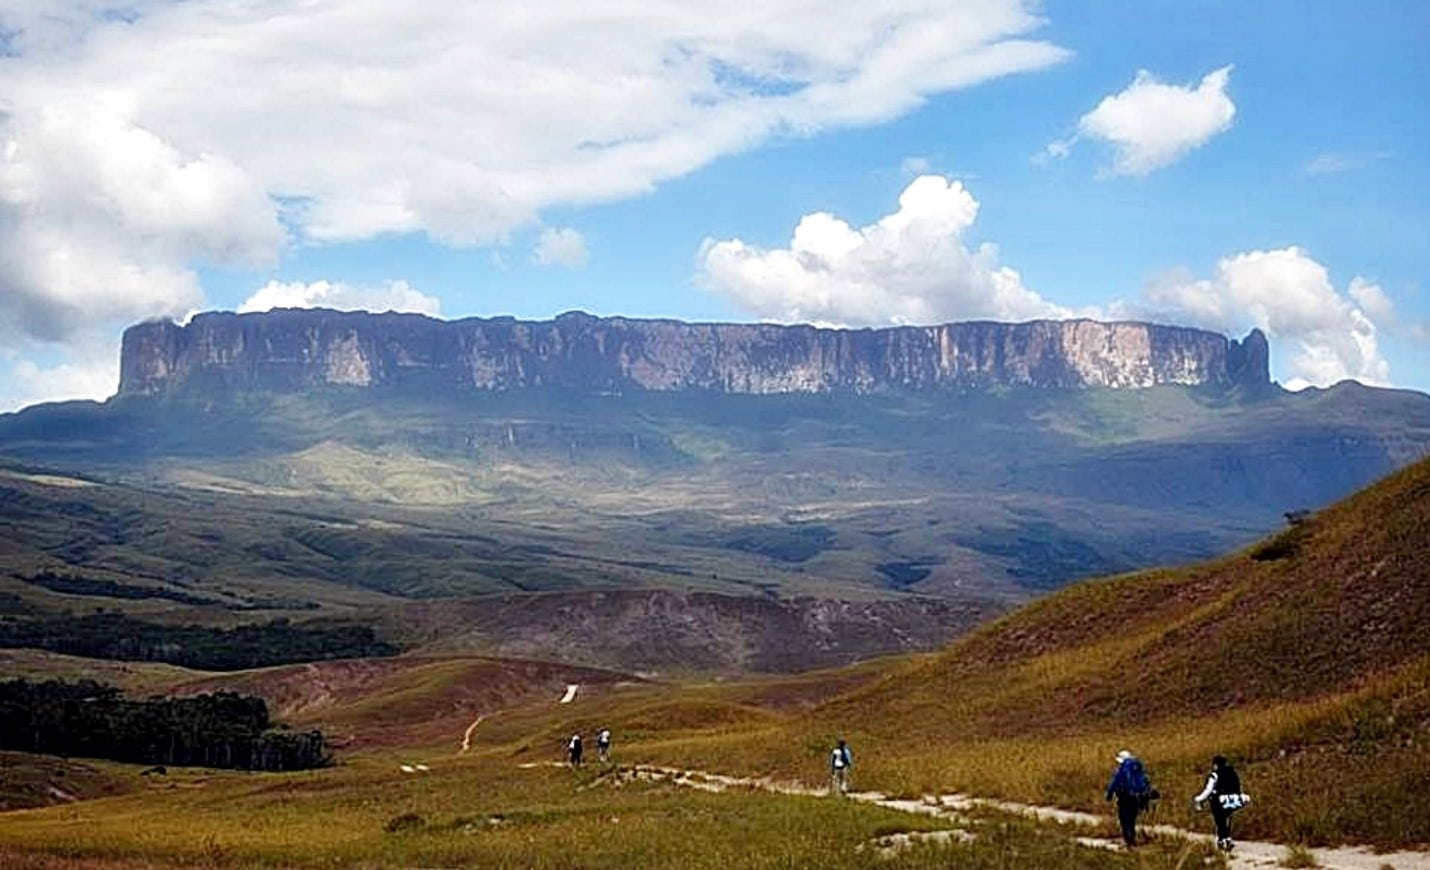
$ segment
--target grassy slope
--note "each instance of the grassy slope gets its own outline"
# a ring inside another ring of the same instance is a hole
[[[458,747],[464,730],[476,717],[533,704],[545,707],[561,696],[567,684],[580,684],[587,697],[607,693],[622,685],[641,682],[636,678],[614,672],[545,662],[467,657],[414,657],[323,662],[212,676],[175,685],[166,690],[173,695],[218,691],[234,691],[266,698],[276,717],[294,728],[320,728],[348,752],[379,747],[436,745],[450,752]]]
[[[1430,607],[1430,462],[1422,462],[1315,516],[1309,522],[1226,559],[1180,571],[1159,571],[1079,584],[1000,619],[942,653],[896,666],[882,680],[830,701],[800,720],[707,741],[673,741],[660,751],[686,761],[717,753],[730,767],[808,776],[828,739],[844,732],[862,749],[861,780],[869,786],[907,792],[959,789],[1086,807],[1097,806],[1114,751],[1128,744],[1147,758],[1168,796],[1172,820],[1195,824],[1184,808],[1212,752],[1225,752],[1240,761],[1247,788],[1262,799],[1240,819],[1248,835],[1291,841],[1359,840],[1391,845],[1430,841]]]
[[[298,865],[359,856],[375,865],[423,863],[601,867],[658,857],[687,866],[862,866],[855,847],[878,831],[919,827],[919,821],[826,802],[741,795],[705,796],[515,765],[554,758],[562,735],[608,724],[617,734],[618,757],[820,780],[826,748],[841,733],[855,744],[859,786],[903,793],[959,790],[1097,808],[1113,752],[1126,744],[1145,756],[1167,798],[1161,820],[1207,828],[1185,805],[1211,752],[1234,756],[1257,802],[1237,818],[1240,836],[1296,842],[1359,841],[1406,847],[1429,840],[1430,656],[1424,631],[1430,568],[1423,552],[1430,528],[1430,463],[1420,463],[1276,538],[1211,564],[1083,583],[987,626],[947,651],[840,671],[731,684],[614,686],[571,705],[517,700],[479,727],[475,758],[452,760],[457,720],[445,720],[446,742],[421,750],[370,749],[339,770],[280,777],[187,773],[135,795],[9,817],[0,837],[0,857],[45,867],[30,851],[59,849],[105,862],[141,856],[243,864],[259,860]],[[415,662],[413,677],[381,681],[334,708],[379,722],[396,710],[415,717],[476,689],[453,678],[451,662]],[[910,854],[901,866],[1007,866],[1073,866],[1081,858],[1023,828],[989,852]],[[432,759],[433,776],[405,778],[393,771],[399,759]],[[423,818],[422,830],[388,835],[382,826],[409,811]],[[1181,856],[1155,852],[1144,866],[1172,865]],[[1097,867],[1122,859],[1093,853]]]
[[[945,653],[864,666],[855,677],[839,672],[734,685],[649,686],[601,694],[571,707],[535,703],[507,709],[479,730],[486,753],[428,779],[403,779],[392,772],[397,755],[370,754],[339,770],[285,777],[185,773],[136,795],[9,817],[0,833],[0,863],[31,860],[27,850],[44,848],[122,862],[128,856],[241,864],[260,860],[299,865],[345,858],[387,864],[478,862],[527,866],[625,866],[655,850],[688,866],[863,866],[852,848],[883,825],[910,828],[918,822],[782,799],[756,807],[741,796],[699,796],[645,786],[617,788],[553,772],[519,773],[512,761],[551,758],[560,735],[605,724],[616,730],[621,758],[684,762],[699,768],[778,773],[818,782],[830,739],[847,734],[856,745],[859,785],[909,793],[961,789],[1066,805],[1097,806],[1113,750],[1129,744],[1147,758],[1169,799],[1163,818],[1207,827],[1181,807],[1213,750],[1235,755],[1258,802],[1237,820],[1243,835],[1292,841],[1348,839],[1398,845],[1428,840],[1430,668],[1425,631],[1430,465],[1421,464],[1318,516],[1304,530],[1209,565],[1084,583],[987,627]],[[345,707],[359,720],[393,709],[428,711],[435,700],[470,691],[435,663],[414,691],[400,679]],[[1034,845],[1038,833],[1011,834],[1028,853],[1016,866],[1073,866],[1074,858]],[[405,811],[424,816],[424,832],[386,835],[381,826]],[[958,856],[960,866],[1007,866],[1006,851]],[[946,854],[911,858],[904,866],[948,866]],[[1094,866],[1113,866],[1114,856],[1093,855]],[[846,827],[830,849],[826,832]],[[513,820],[487,827],[489,813]]]
[[[877,835],[942,827],[938,821],[846,801],[741,793],[705,794],[663,784],[634,781],[588,769],[579,773],[547,767],[523,769],[491,756],[465,759],[432,759],[431,773],[405,777],[392,759],[370,759],[323,773],[245,776],[183,770],[144,784],[141,793],[53,810],[9,814],[0,828],[0,866],[23,868],[109,868],[185,866],[583,868],[680,867],[702,870],[741,868],[863,868],[874,862],[867,846]],[[1065,834],[999,818],[980,823],[975,843],[909,850],[877,863],[880,867],[1059,870],[1170,868],[1201,860],[1170,841],[1139,855],[1121,855],[1074,845]]]
[[[134,790],[139,782],[136,769],[104,761],[79,761],[52,756],[0,751],[0,811],[47,806],[119,794]]]

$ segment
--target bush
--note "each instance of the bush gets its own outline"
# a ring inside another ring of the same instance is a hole
[[[384,824],[384,830],[388,833],[396,833],[421,829],[426,826],[426,821],[421,815],[409,812],[391,818]]]

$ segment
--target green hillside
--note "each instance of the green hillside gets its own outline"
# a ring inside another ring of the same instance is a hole
[[[1421,462],[1237,554],[1207,564],[1079,583],[993,622],[941,653],[892,667],[883,679],[834,699],[776,729],[727,740],[720,751],[744,771],[778,770],[794,776],[812,765],[809,748],[842,732],[863,748],[862,783],[901,794],[961,790],[1090,809],[1097,807],[1114,751],[1129,746],[1144,756],[1169,798],[1171,819],[1197,824],[1184,807],[1213,752],[1237,759],[1249,792],[1263,797],[1242,819],[1248,835],[1287,842],[1359,841],[1404,845],[1430,841],[1430,564],[1430,462]],[[711,751],[696,744],[670,748],[679,756]]]
[[[82,478],[98,485],[54,494],[0,492],[17,541],[46,541],[47,552],[123,584],[148,574],[172,577],[203,561],[244,601],[283,596],[241,589],[281,577],[301,604],[615,586],[655,586],[782,594],[823,594],[822,588],[960,596],[973,592],[1020,600],[1078,578],[1205,558],[1244,544],[1274,527],[1284,511],[1322,506],[1430,451],[1430,397],[1345,383],[1328,391],[1238,393],[1178,386],[1141,390],[1002,390],[850,396],[730,396],[698,393],[587,395],[543,389],[454,396],[408,391],[327,389],[293,393],[235,392],[38,406],[0,418],[0,460],[21,471]],[[341,584],[349,593],[314,593],[308,581]]]
[[[856,747],[856,787],[908,798],[958,792],[1099,812],[1108,825],[1065,828],[1012,821],[994,812],[974,816],[972,841],[923,846],[882,860],[890,867],[1183,867],[1206,860],[1206,849],[1164,834],[1135,856],[1107,854],[1094,844],[1113,827],[1101,794],[1116,750],[1127,746],[1145,758],[1164,797],[1157,822],[1206,832],[1210,821],[1187,808],[1212,753],[1231,755],[1256,802],[1237,817],[1237,838],[1287,844],[1359,843],[1423,851],[1430,831],[1430,638],[1424,631],[1430,594],[1430,461],[1424,461],[1243,551],[1207,564],[1082,582],[980,628],[942,652],[866,663],[856,668],[737,681],[659,682],[536,662],[427,657],[325,663],[218,676],[151,670],[135,680],[184,692],[228,688],[265,693],[294,725],[327,727],[349,746],[336,769],[276,777],[175,770],[162,782],[119,771],[119,796],[25,813],[0,832],[0,859],[40,868],[58,854],[75,856],[81,867],[118,868],[125,862],[312,865],[363,860],[374,866],[459,865],[617,866],[654,857],[686,866],[868,866],[868,843],[946,824],[932,818],[847,802],[740,790],[708,795],[636,776],[631,765],[643,762],[821,785],[828,746],[841,735]],[[550,766],[565,736],[609,726],[617,734],[618,766],[573,773]],[[557,694],[573,681],[585,687],[575,703],[559,704]],[[416,760],[432,768],[422,776],[398,771]],[[76,666],[33,659],[31,670]]]

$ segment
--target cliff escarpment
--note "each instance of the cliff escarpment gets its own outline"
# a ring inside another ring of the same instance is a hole
[[[1135,322],[1041,321],[1014,324],[983,322],[855,330],[761,324],[693,324],[676,321],[603,318],[572,312],[541,323],[502,318],[443,321],[419,315],[286,309],[254,314],[204,313],[182,326],[168,321],[134,325],[124,334],[119,394],[150,395],[216,387],[289,390],[328,385],[364,387],[418,385],[457,390],[511,390],[544,386],[595,392],[698,390],[738,394],[845,393],[997,387],[1074,388],[1145,388],[1166,384],[1264,387],[1270,383],[1267,339],[1256,329],[1240,342],[1203,330]]]

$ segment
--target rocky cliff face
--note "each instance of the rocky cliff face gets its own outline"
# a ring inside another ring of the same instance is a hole
[[[441,321],[419,315],[279,309],[263,314],[208,313],[196,316],[187,326],[154,321],[128,328],[123,341],[120,394],[165,394],[189,388],[227,387],[289,390],[323,385],[424,386],[461,390],[505,390],[545,386],[600,392],[697,390],[750,394],[840,392],[857,393],[995,386],[1144,388],[1164,384],[1264,387],[1269,381],[1267,339],[1256,329],[1240,342],[1203,330],[1133,322],[1043,321],[1015,324],[972,322],[934,326],[852,330],[758,324],[694,324],[665,320],[636,320],[569,313],[541,323],[506,318]]]

